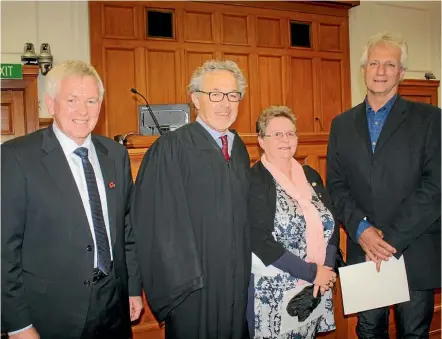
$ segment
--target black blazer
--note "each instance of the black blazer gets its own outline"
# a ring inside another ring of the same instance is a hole
[[[328,148],[327,167],[327,186],[337,211],[338,218],[343,222],[349,237],[347,246],[348,252],[347,262],[351,264],[363,262],[366,256],[356,241],[356,233],[359,222],[364,218],[384,232],[384,240],[397,249],[396,257],[404,256],[410,289],[423,289],[440,287],[441,247],[441,110],[437,107],[421,103],[413,102],[398,97],[391,110],[379,137],[375,151],[372,152],[366,113],[366,106],[364,102],[334,118],[332,123]]]
[[[266,266],[273,263],[283,255],[285,250],[283,246],[275,240],[272,234],[274,227],[274,219],[276,211],[276,187],[271,174],[264,166],[260,160],[251,167],[251,180],[249,198],[249,218],[251,226],[251,242],[252,252],[256,254]],[[303,167],[307,179],[324,205],[333,213],[333,207],[330,199],[319,173],[309,166],[305,165]],[[337,250],[339,247],[339,224],[335,217],[335,228],[328,245],[333,245]],[[331,263],[325,263],[332,267],[336,266],[333,259]],[[333,254],[332,258],[336,257]]]
[[[80,337],[86,320],[92,285],[85,282],[92,280],[94,260],[93,240],[80,195],[62,148],[51,127],[5,142],[1,147],[1,189],[2,209],[1,213],[2,331],[6,332],[18,330],[32,323],[43,338],[63,338],[68,333],[73,337]],[[127,319],[127,326],[130,326],[128,296],[142,294],[131,226],[125,222],[132,185],[129,157],[126,149],[112,140],[101,136],[93,136],[92,140],[96,149],[106,188],[115,277],[121,308],[122,319]]]

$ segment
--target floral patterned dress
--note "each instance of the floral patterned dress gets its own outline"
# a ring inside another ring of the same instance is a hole
[[[300,280],[287,273],[281,271],[275,276],[262,276],[254,275],[254,287],[255,339],[305,339],[314,338],[317,332],[327,332],[335,329],[332,295],[331,290],[327,291],[322,298],[326,298],[325,303],[326,313],[292,332],[280,333],[281,319],[281,312],[286,312],[283,308],[283,293],[300,286]],[[277,182],[275,182],[277,196],[273,235],[276,241],[282,244],[285,248],[305,261],[307,255],[306,234],[306,225],[304,217],[298,203],[287,194]],[[312,189],[312,202],[318,210],[324,226],[324,237],[327,244],[331,237],[335,226],[333,217]]]

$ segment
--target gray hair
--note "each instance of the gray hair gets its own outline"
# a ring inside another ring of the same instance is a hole
[[[99,93],[99,99],[101,103],[104,95],[104,87],[101,79],[94,67],[87,63],[82,61],[76,60],[69,60],[64,62],[53,67],[48,73],[45,78],[45,93],[54,98],[57,94],[59,90],[59,86],[61,81],[66,78],[70,76],[90,76],[96,79],[98,87]]]
[[[228,71],[232,73],[236,79],[238,84],[238,90],[241,94],[241,99],[244,97],[247,84],[246,80],[237,64],[235,62],[228,60],[210,60],[205,62],[202,66],[197,68],[193,73],[188,86],[188,90],[190,94],[194,93],[200,90],[202,78],[206,73],[223,70]]]
[[[364,51],[360,63],[361,67],[365,67],[367,62],[369,50],[373,47],[382,44],[389,44],[400,48],[401,52],[400,64],[402,69],[405,70],[407,69],[408,57],[408,46],[406,42],[403,37],[398,34],[393,33],[389,32],[382,32],[372,36],[364,48]]]
[[[257,121],[258,134],[262,139],[265,135],[269,123],[273,118],[280,117],[284,117],[292,122],[296,131],[297,122],[297,118],[293,113],[291,109],[286,106],[271,106],[265,109],[264,109]]]

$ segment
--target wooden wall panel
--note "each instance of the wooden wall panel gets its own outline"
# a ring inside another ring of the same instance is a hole
[[[198,51],[186,50],[185,53],[185,65],[186,77],[189,81],[192,75],[193,71],[195,71],[197,67],[201,66],[205,61],[209,60],[214,58],[214,53],[211,51]],[[188,83],[187,81],[186,86]]]
[[[332,118],[343,112],[344,108],[342,102],[342,87],[338,84],[342,84],[341,67],[341,61],[339,60],[322,59],[320,64],[321,82],[320,81],[321,88],[322,116],[320,117],[322,124],[323,132],[329,132]]]
[[[192,71],[206,59],[233,57],[241,63],[247,58],[245,71],[249,85],[245,101],[241,103],[241,114],[233,127],[242,133],[255,132],[255,122],[262,109],[272,105],[288,104],[297,113],[302,133],[320,133],[328,129],[320,127],[327,124],[334,114],[341,113],[329,108],[330,93],[323,95],[322,81],[326,81],[334,90],[332,97],[340,102],[331,103],[343,109],[350,108],[350,95],[348,39],[348,17],[342,13],[349,8],[348,4],[342,5],[318,3],[318,8],[310,4],[288,3],[249,2],[250,6],[240,2],[231,3],[205,2],[170,2],[105,1],[90,3],[91,23],[91,55],[93,63],[105,78],[109,68],[109,49],[131,49],[135,51],[135,81],[134,86],[145,95],[151,104],[172,103],[180,104],[191,102],[186,90]],[[136,105],[126,107],[133,117],[127,117],[105,100],[102,115],[95,132],[111,136],[138,130]],[[172,13],[173,38],[146,37],[147,10]],[[311,48],[295,47],[290,46],[290,21],[310,23]],[[111,89],[105,79],[106,97],[118,102],[128,102],[127,92],[118,90],[121,85]],[[333,68],[327,73],[328,60],[341,64],[340,77],[328,78],[338,72]],[[164,52],[164,66],[158,60]],[[191,120],[195,119],[195,112],[191,110]],[[167,81],[173,75],[176,82]],[[143,103],[138,97],[136,102]],[[306,65],[308,59],[312,64]],[[304,66],[310,68],[300,70]]]
[[[313,60],[309,58],[292,57],[290,61],[291,62],[290,69],[290,91],[287,98],[287,103],[297,117],[297,129],[299,133],[314,132],[315,121],[314,102],[314,93],[315,89],[313,83]]]
[[[317,168],[319,173],[323,179],[324,183],[326,183],[326,175],[327,159],[326,155],[322,155],[318,157],[318,166]]]
[[[167,104],[171,102],[176,102],[178,97],[178,92],[183,89],[178,87],[180,84],[178,75],[179,71],[179,53],[173,50],[152,50],[148,49],[146,52],[146,66],[147,92],[147,96],[151,102],[154,102],[158,104]]]
[[[260,55],[258,58],[259,89],[260,109],[261,111],[271,105],[285,105],[284,96],[284,84],[283,80],[284,76],[283,71],[284,66],[283,63],[283,57],[279,56]]]
[[[117,134],[124,134],[130,131],[138,130],[138,115],[137,102],[134,98],[134,95],[130,93],[130,88],[134,87],[136,83],[135,49],[111,48],[105,49],[106,67],[106,72],[104,77],[106,84],[105,98],[106,102],[106,115],[107,129],[113,132],[112,137]],[[99,118],[102,119],[104,115]]]
[[[235,122],[231,127],[235,129],[239,132],[248,132],[256,127],[251,125],[250,117],[248,113],[251,109],[250,95],[248,95],[246,87],[246,94],[244,98],[240,103],[238,116]],[[246,79],[248,79],[250,74],[249,69],[249,55],[245,54],[223,53],[223,58],[236,62],[241,69]]]
[[[107,38],[126,39],[132,39],[136,38],[137,24],[135,10],[134,6],[108,5],[104,5],[103,10],[103,36]]]
[[[282,47],[283,43],[282,41],[281,26],[281,20],[278,18],[272,18],[258,17],[256,22],[257,32],[257,47]]]
[[[221,40],[223,44],[240,45],[250,45],[249,40],[249,32],[248,15],[242,15],[226,13],[226,14],[221,13]]]
[[[319,46],[322,51],[335,51],[339,52],[341,49],[341,43],[340,34],[341,29],[339,24],[319,24]]]
[[[184,41],[189,42],[193,42],[214,43],[214,17],[213,13],[209,12],[189,11],[186,10],[184,13],[184,20],[187,24],[183,25],[184,31]]]

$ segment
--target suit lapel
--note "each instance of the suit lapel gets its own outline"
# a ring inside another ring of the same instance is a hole
[[[96,137],[92,136],[92,140],[94,144],[99,162],[103,178],[106,194],[108,209],[109,224],[112,243],[112,246],[115,242],[116,238],[116,193],[117,191],[115,187],[119,184],[124,184],[122,183],[116,183],[115,172],[115,164],[113,159],[108,156],[108,150]]]
[[[357,111],[356,115],[355,124],[356,130],[360,136],[363,143],[367,153],[370,158],[373,154],[371,146],[371,142],[369,132],[366,111],[366,106],[365,101],[357,107]]]
[[[69,209],[73,215],[83,220],[85,224],[89,224],[87,218],[79,191],[64,153],[60,144],[53,131],[52,126],[50,126],[43,131],[42,149],[45,154],[42,158],[42,162],[47,171],[52,178],[61,194],[68,202]],[[90,231],[88,227],[78,227],[79,232],[84,232],[83,236],[92,238]]]
[[[375,150],[375,156],[379,152],[393,134],[402,123],[405,119],[407,115],[406,105],[406,101],[399,96],[391,109],[386,120],[379,136]]]

